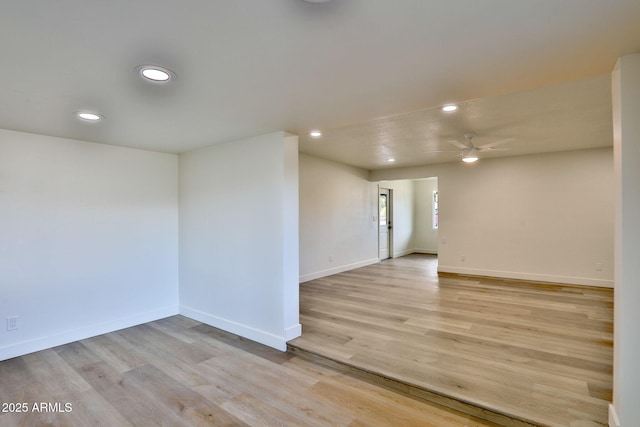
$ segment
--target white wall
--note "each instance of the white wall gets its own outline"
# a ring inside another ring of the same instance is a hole
[[[417,180],[414,181],[415,209],[413,243],[413,248],[414,252],[434,254],[438,254],[438,230],[433,228],[432,202],[433,198],[433,192],[438,190],[438,182],[437,178],[429,178],[431,179]]]
[[[300,335],[301,329],[298,318],[298,188],[297,137],[287,136],[282,131],[271,134],[209,147],[180,155],[180,313],[192,318],[282,350],[286,349],[286,341]]]
[[[0,321],[0,361],[5,359],[164,317],[177,313],[178,274],[177,251],[178,229],[178,156],[9,131],[0,129]],[[9,316],[19,316],[19,330],[7,332],[4,319]]]
[[[614,401],[610,409],[610,426],[630,427],[637,425],[640,419],[640,407],[637,402],[640,391],[640,370],[638,364],[640,357],[640,268],[638,257],[640,250],[640,122],[640,54],[632,54],[619,59],[613,72],[612,81],[614,134],[615,186],[616,207],[615,212],[615,294],[614,310]]]
[[[368,181],[368,171],[304,154],[300,154],[300,279],[302,282],[378,262],[377,195],[377,185]]]
[[[372,171],[371,180],[410,179],[437,176],[440,201],[439,254],[439,271],[589,285],[613,286],[613,160],[611,148],[578,151],[484,160],[472,165],[458,163],[399,169]],[[596,263],[602,264],[602,271],[596,271]]]

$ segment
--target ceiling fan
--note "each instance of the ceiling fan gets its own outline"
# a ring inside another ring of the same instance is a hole
[[[448,142],[454,145],[462,150],[462,162],[472,163],[478,160],[478,155],[480,152],[493,151],[503,151],[510,150],[507,148],[494,148],[500,145],[507,143],[513,140],[513,138],[509,138],[481,145],[482,146],[475,146],[472,141],[475,135],[476,134],[470,132],[463,134],[466,140],[464,143],[454,140],[449,140]]]

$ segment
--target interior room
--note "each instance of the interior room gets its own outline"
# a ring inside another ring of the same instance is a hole
[[[305,337],[300,288],[318,281],[357,277],[362,268],[382,269],[413,257],[438,260],[432,277],[446,277],[455,288],[458,278],[482,278],[609,293],[614,308],[584,317],[614,324],[601,338],[609,344],[610,398],[596,420],[575,419],[588,425],[633,426],[640,414],[636,401],[640,378],[634,362],[640,358],[638,288],[640,145],[640,4],[631,0],[612,3],[578,0],[521,3],[458,1],[453,2],[344,0],[219,1],[57,2],[35,1],[4,4],[0,18],[0,316],[0,402],[7,402],[0,424],[29,425],[46,422],[78,426],[102,416],[114,425],[135,425],[148,416],[143,399],[136,410],[119,396],[166,396],[156,413],[187,426],[201,423],[319,425],[416,425],[432,416],[433,425],[499,425],[503,422],[446,402],[416,403],[413,395],[291,351],[290,343]],[[389,198],[382,224],[380,190]],[[179,406],[167,395],[185,392]],[[520,418],[518,425],[545,424]],[[149,378],[166,379],[160,387]]]

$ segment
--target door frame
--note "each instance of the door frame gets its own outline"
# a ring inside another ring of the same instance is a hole
[[[380,261],[393,258],[393,190],[389,188],[382,187],[378,184],[378,190],[377,194],[376,203],[378,213],[377,217],[378,219],[377,223],[378,237],[378,257]],[[387,195],[387,222],[388,226],[387,231],[387,241],[388,251],[389,257],[382,259],[380,256],[380,252],[381,244],[380,246],[381,237],[379,219],[380,221],[380,197],[383,190]]]

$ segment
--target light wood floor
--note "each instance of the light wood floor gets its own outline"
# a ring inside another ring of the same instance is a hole
[[[180,316],[166,319],[0,362],[0,403],[27,403],[27,413],[0,413],[0,426],[108,426],[357,426],[400,426],[467,427],[496,426],[436,405],[432,405],[352,377],[292,355],[274,350]],[[33,410],[34,403],[40,408],[40,402],[53,405],[54,412],[38,412]]]
[[[466,278],[459,276],[437,277],[437,258],[433,256],[411,255],[302,284],[300,294],[303,335],[290,343],[292,350],[325,357],[365,371],[434,392],[542,425],[580,427],[607,425],[607,404],[612,398],[612,355],[613,291],[609,289],[551,285],[483,278]]]

